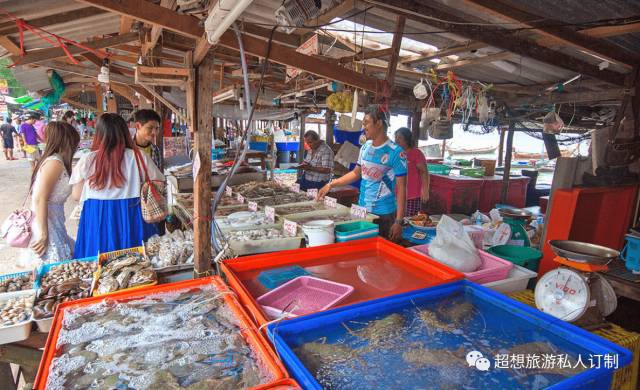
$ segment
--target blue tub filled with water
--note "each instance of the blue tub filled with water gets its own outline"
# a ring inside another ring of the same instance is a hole
[[[44,264],[38,267],[36,271],[36,277],[34,285],[34,288],[37,289],[41,288],[41,282],[44,275],[46,274],[54,267],[69,263],[76,261],[81,262],[88,262],[95,263],[95,267],[97,270],[98,256],[93,256],[85,258],[78,259],[66,260],[54,263]]]
[[[291,374],[306,389],[423,389],[427,388],[458,389],[609,389],[615,369],[628,365],[633,357],[630,351],[593,334],[471,282],[462,281],[335,309],[268,325],[268,335]]]

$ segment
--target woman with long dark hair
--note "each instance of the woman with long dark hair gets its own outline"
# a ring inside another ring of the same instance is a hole
[[[405,151],[407,162],[406,201],[406,215],[411,216],[415,215],[426,208],[426,204],[429,199],[429,175],[425,156],[421,150],[416,147],[411,130],[405,127],[402,127],[395,131],[395,142]]]
[[[31,260],[47,263],[60,261],[73,258],[73,240],[68,236],[65,225],[65,218],[64,205],[72,190],[69,184],[69,179],[71,172],[72,159],[80,140],[79,135],[72,126],[64,122],[50,122],[45,128],[46,147],[42,156],[35,167],[31,180],[31,191],[32,197],[31,208],[35,214],[33,225],[33,236],[30,246],[32,250]]]
[[[107,113],[98,118],[92,151],[81,158],[73,172],[70,182],[73,186],[73,198],[80,201],[83,205],[75,248],[76,258],[95,256],[99,253],[118,250],[142,245],[143,241],[157,233],[156,227],[143,221],[140,202],[140,191],[143,178],[142,168],[138,166],[134,152],[135,147],[124,119],[117,114]],[[146,154],[139,153],[146,166],[151,180],[164,180],[164,176]]]

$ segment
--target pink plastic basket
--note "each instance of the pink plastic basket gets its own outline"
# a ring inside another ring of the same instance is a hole
[[[493,282],[505,279],[508,277],[510,271],[513,267],[513,263],[490,254],[482,250],[478,250],[478,254],[482,262],[481,266],[475,272],[464,273],[465,278],[476,283],[481,284]],[[408,248],[411,250],[433,259],[428,253],[429,244],[425,244]]]
[[[283,315],[283,313],[289,313],[298,316],[328,309],[347,297],[354,291],[353,287],[348,285],[329,281],[309,276],[300,276],[259,297],[256,302],[261,305],[269,317],[273,318],[277,318]]]

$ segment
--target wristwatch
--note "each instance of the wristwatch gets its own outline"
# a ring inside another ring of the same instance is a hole
[[[396,219],[394,222],[394,224],[398,224],[398,225],[402,226],[403,222],[403,220],[401,219]]]

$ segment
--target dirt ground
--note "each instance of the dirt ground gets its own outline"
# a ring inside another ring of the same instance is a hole
[[[5,161],[3,154],[0,158],[0,223],[4,221],[11,212],[21,207],[28,190],[30,179],[31,171],[29,163],[25,159],[21,159],[14,161]],[[25,270],[18,263],[18,259],[24,250],[9,247],[4,240],[0,240],[0,274],[3,274]],[[77,203],[69,198],[65,207],[67,218],[67,227],[69,235],[75,238],[77,231],[78,221],[72,220],[68,218]],[[20,157],[20,153],[16,153],[16,157]]]

